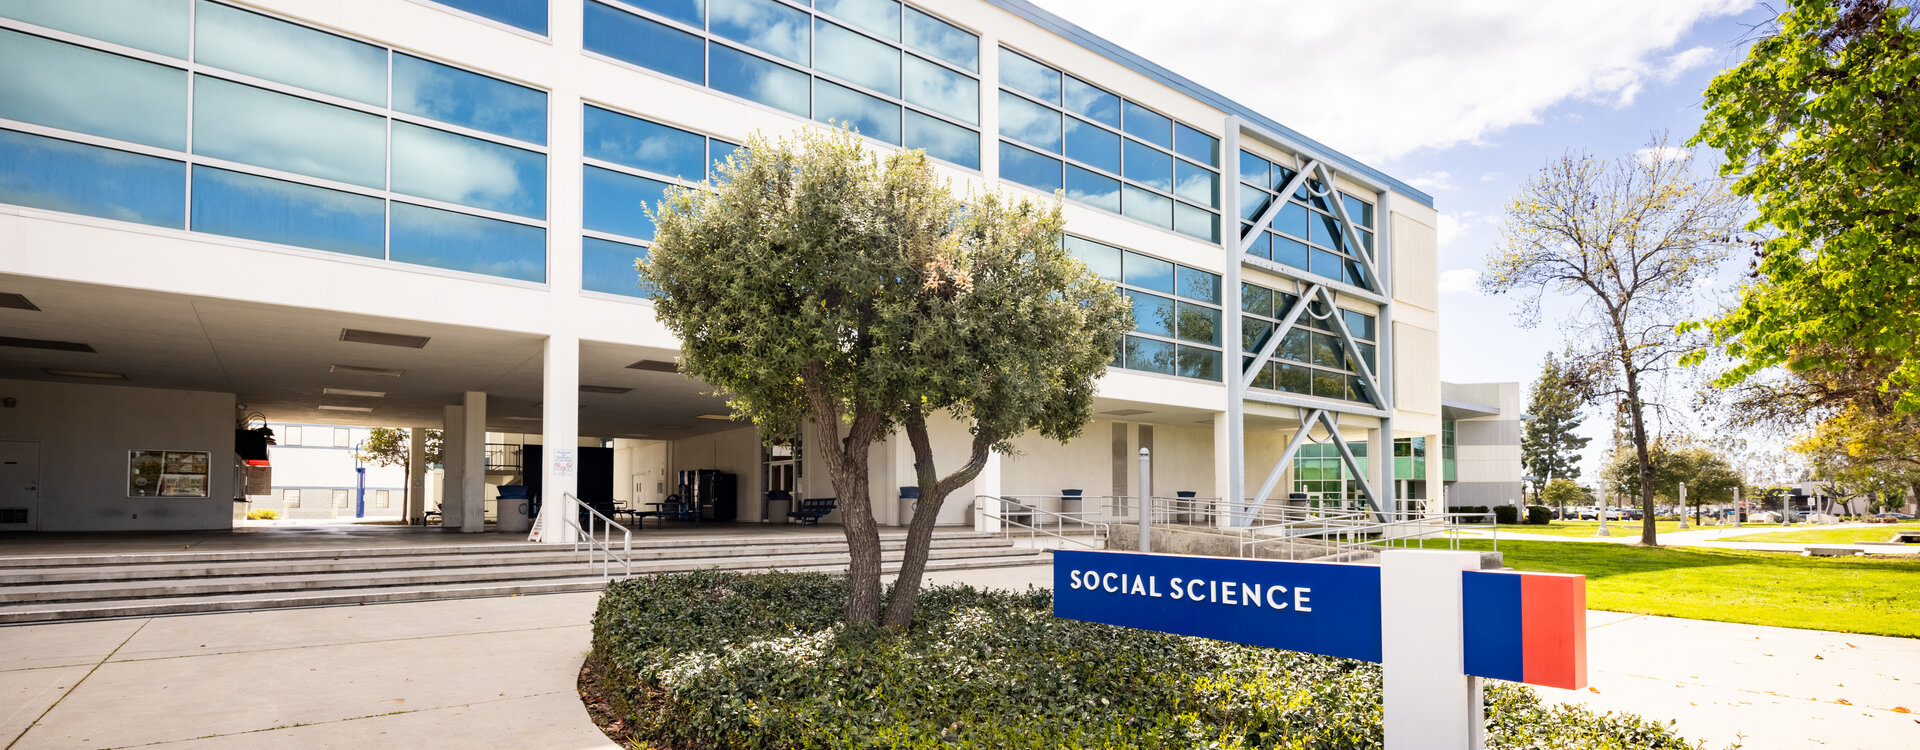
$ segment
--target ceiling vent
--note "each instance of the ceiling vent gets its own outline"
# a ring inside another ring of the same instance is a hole
[[[417,349],[423,349],[429,341],[430,337],[400,334],[354,329],[342,329],[339,340],[343,341]]]
[[[9,337],[0,337],[0,346],[57,351],[92,353],[96,353],[95,349],[85,343],[49,340]]]
[[[624,394],[632,391],[634,388],[597,385],[580,385],[579,391],[585,393],[608,394]]]
[[[1114,416],[1132,416],[1150,413],[1150,410],[1134,409],[1122,409],[1110,411],[1100,412],[1100,414]]]
[[[358,406],[334,405],[328,404],[320,404],[317,408],[321,410],[347,412],[370,413],[374,410],[370,407]]]
[[[663,361],[643,359],[627,366],[627,369],[632,369],[653,372],[675,373],[679,371],[676,363]]]
[[[323,395],[368,398],[384,398],[387,394],[383,391],[364,390],[327,387],[323,389]]]
[[[366,375],[388,377],[398,377],[403,374],[404,370],[335,364],[334,364],[330,366],[330,372],[338,374],[361,375]]]
[[[39,311],[40,309],[29,301],[25,296],[15,293],[0,293],[0,308],[5,308],[26,310],[33,311]]]
[[[63,369],[43,368],[43,372],[51,376],[105,380],[128,380],[127,376],[121,373]]]

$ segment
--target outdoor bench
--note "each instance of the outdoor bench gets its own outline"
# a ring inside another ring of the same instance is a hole
[[[788,513],[788,517],[798,519],[801,525],[817,525],[820,518],[833,512],[836,508],[837,498],[806,498],[799,501],[798,507]]]

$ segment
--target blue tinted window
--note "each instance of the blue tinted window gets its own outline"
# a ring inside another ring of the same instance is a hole
[[[705,172],[705,138],[701,135],[587,105],[584,114],[584,152],[586,156],[656,173],[696,181],[702,179]],[[730,148],[714,156],[722,160]]]
[[[710,48],[711,79],[710,86],[717,90],[774,107],[803,117],[809,115],[809,94],[810,76],[802,72],[714,43]]]
[[[185,59],[188,47],[189,5],[183,0],[89,0],[83,3],[72,0],[0,0],[0,15],[46,27],[119,44],[146,51]]]
[[[388,51],[382,48],[220,4],[200,0],[196,3],[194,55],[196,62],[374,105],[386,105]]]
[[[1253,236],[1251,242],[1247,248],[1246,253],[1253,256],[1268,259],[1272,259],[1272,247],[1271,240],[1274,235],[1264,232],[1259,232]]]
[[[546,216],[546,160],[543,154],[397,121],[392,124],[392,187],[393,191],[538,219]]]
[[[1175,166],[1175,180],[1173,193],[1182,198],[1204,206],[1219,206],[1219,181],[1218,174],[1212,171],[1180,160]]]
[[[1177,294],[1182,297],[1216,304],[1220,303],[1221,281],[1220,275],[1184,266],[1177,266],[1176,273]]]
[[[851,128],[868,137],[894,144],[901,143],[901,110],[899,106],[816,77],[814,81],[814,118],[823,122],[831,121],[842,127]]]
[[[1283,192],[1288,184],[1292,182],[1297,174],[1295,170],[1275,164],[1272,168],[1272,189],[1277,192]],[[1295,192],[1294,196],[1304,200],[1305,188],[1304,182]]]
[[[1119,213],[1121,204],[1120,191],[1121,183],[1117,180],[1068,164],[1065,168],[1065,189],[1067,198],[1115,213]]]
[[[1064,82],[1064,102],[1067,110],[1114,128],[1120,128],[1120,97],[1067,75]]]
[[[1002,85],[1057,105],[1061,103],[1061,74],[1055,70],[1017,53],[1002,48],[999,53],[1000,77]]]
[[[184,71],[7,30],[0,31],[0,117],[160,147],[183,150],[186,142],[186,75]]]
[[[1174,205],[1174,230],[1210,242],[1216,242],[1219,238],[1217,214],[1182,203]]]
[[[1067,117],[1064,137],[1065,154],[1069,157],[1110,173],[1119,174],[1121,165],[1120,135],[1072,117]]]
[[[1172,211],[1173,201],[1169,198],[1126,184],[1123,191],[1123,215],[1165,228],[1172,228]]]
[[[1125,144],[1125,167],[1124,176],[1129,179],[1159,190],[1171,192],[1173,187],[1173,158],[1167,154],[1129,139]]]
[[[1126,284],[1173,295],[1176,288],[1175,265],[1171,262],[1129,251],[1124,254],[1124,280]]]
[[[1061,150],[1062,127],[1062,116],[1059,112],[1037,104],[1002,90],[999,95],[1000,107],[1000,134],[1056,153]]]
[[[1131,300],[1135,323],[1134,330],[1144,333],[1170,337],[1174,336],[1174,303],[1172,299],[1139,291],[1126,290],[1125,295]]]
[[[1221,314],[1220,310],[1186,302],[1177,302],[1178,339],[1197,343],[1218,345],[1220,341],[1220,322]]]
[[[587,2],[584,12],[585,49],[698,84],[705,83],[703,42],[699,37],[595,2]]]
[[[806,13],[773,0],[711,0],[709,27],[711,33],[787,59],[803,65],[809,64],[811,47],[809,17]]]
[[[1294,237],[1303,239],[1307,237],[1307,228],[1309,221],[1310,212],[1302,205],[1290,201],[1283,205],[1273,220],[1272,226],[1276,229]]]
[[[1105,280],[1116,282],[1121,280],[1121,251],[1117,248],[1100,243],[1069,235],[1065,239],[1065,245],[1071,255],[1086,264],[1090,270]]]
[[[1181,376],[1218,382],[1222,379],[1221,370],[1222,353],[1217,350],[1186,346],[1178,346],[1177,357],[1178,361],[1177,374]]]
[[[1000,145],[1000,176],[1004,180],[1050,192],[1062,189],[1062,166],[1060,161],[1002,141]]]
[[[1314,274],[1337,280],[1342,278],[1342,265],[1344,261],[1344,257],[1316,248],[1311,253],[1309,271]]]
[[[396,52],[393,65],[393,106],[395,110],[537,144],[545,144],[547,132],[547,96],[544,92]]]
[[[442,4],[545,36],[548,31],[548,0],[435,0]]]
[[[900,40],[900,4],[894,0],[816,0],[814,4],[816,8],[868,31],[895,41]]]
[[[979,81],[913,56],[907,56],[904,65],[905,98],[908,102],[969,123],[979,124]]]
[[[977,36],[922,12],[909,6],[905,15],[905,43],[910,48],[973,72],[978,72],[979,45]]]
[[[1267,317],[1275,317],[1273,306],[1273,291],[1259,286],[1242,283],[1241,311]]]
[[[591,230],[617,234],[651,241],[655,230],[655,221],[646,214],[650,210],[656,211],[670,185],[659,181],[588,166],[584,175],[584,227]]]
[[[647,298],[652,296],[642,287],[635,262],[649,254],[648,248],[589,237],[583,240],[582,263],[583,267],[582,288],[591,291]]]
[[[1309,217],[1309,242],[1338,250],[1344,246],[1341,235],[1339,219],[1324,214],[1314,213]]]
[[[242,238],[376,258],[385,258],[386,201],[378,198],[248,175],[204,166],[193,167],[192,230]]]
[[[669,19],[678,21],[696,28],[703,28],[705,24],[705,10],[706,0],[621,0],[629,5],[658,14]]]
[[[1124,104],[1124,128],[1125,132],[1166,149],[1171,149],[1172,145],[1171,130],[1172,120],[1127,100]]]
[[[195,113],[193,137],[195,153],[369,187],[384,188],[386,181],[386,118],[199,75],[194,86]]]
[[[726,163],[728,159],[745,148],[741,145],[728,142],[715,138],[709,138],[709,153],[710,165],[707,176],[710,180],[718,178],[718,168]],[[741,153],[739,158],[745,158],[745,154]]]
[[[1342,199],[1348,218],[1361,226],[1368,227],[1374,226],[1373,205],[1352,196],[1342,194]]]
[[[905,147],[923,149],[929,156],[972,169],[980,168],[980,137],[977,132],[909,110],[905,115]]]
[[[1375,317],[1356,311],[1342,309],[1341,313],[1343,320],[1349,331],[1355,338],[1369,340],[1375,339]]]
[[[821,19],[815,19],[815,31],[817,38],[815,68],[819,71],[891,96],[901,96],[901,53],[895,48]]]
[[[0,129],[0,203],[176,228],[184,226],[186,174],[181,162]]]
[[[1126,368],[1136,370],[1166,374],[1174,374],[1175,346],[1170,343],[1132,336],[1128,336],[1126,342]]]
[[[408,204],[394,200],[391,204],[390,260],[534,282],[545,282],[546,236],[541,228]]]
[[[1200,163],[1218,167],[1219,143],[1217,139],[1184,124],[1176,123],[1175,128],[1174,150],[1181,155]]]
[[[1240,151],[1239,160],[1240,180],[1263,188],[1268,186],[1270,162],[1245,151]]]
[[[1262,190],[1242,184],[1239,188],[1240,214],[1241,218],[1247,220],[1256,220],[1269,206],[1271,199],[1270,194]]]

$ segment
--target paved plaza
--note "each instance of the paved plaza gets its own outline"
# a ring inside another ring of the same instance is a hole
[[[0,748],[323,748],[418,747],[587,749],[613,747],[591,723],[574,690],[577,671],[590,640],[590,619],[598,594],[584,593],[0,627]],[[1678,721],[1680,732],[1719,747],[1742,739],[1749,748],[1886,748],[1910,746],[1920,731],[1920,720],[1895,708],[1920,708],[1920,641],[1598,612],[1589,613],[1591,691],[1540,690],[1548,699]],[[1050,565],[932,574],[929,581],[1017,588],[1051,584]]]

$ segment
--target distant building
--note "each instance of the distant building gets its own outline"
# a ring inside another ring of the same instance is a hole
[[[1523,504],[1524,496],[1521,444],[1524,416],[1521,411],[1520,384],[1516,382],[1463,384],[1442,383],[1442,442],[1444,447],[1445,487],[1448,506],[1490,506]]]
[[[403,510],[407,473],[403,465],[378,466],[354,460],[354,451],[367,437],[369,428],[327,425],[269,423],[278,444],[269,447],[272,474],[270,494],[249,496],[248,509],[274,510],[282,519],[303,520],[354,518],[364,501],[363,518],[399,518]],[[365,484],[361,486],[359,468],[365,468]]]

